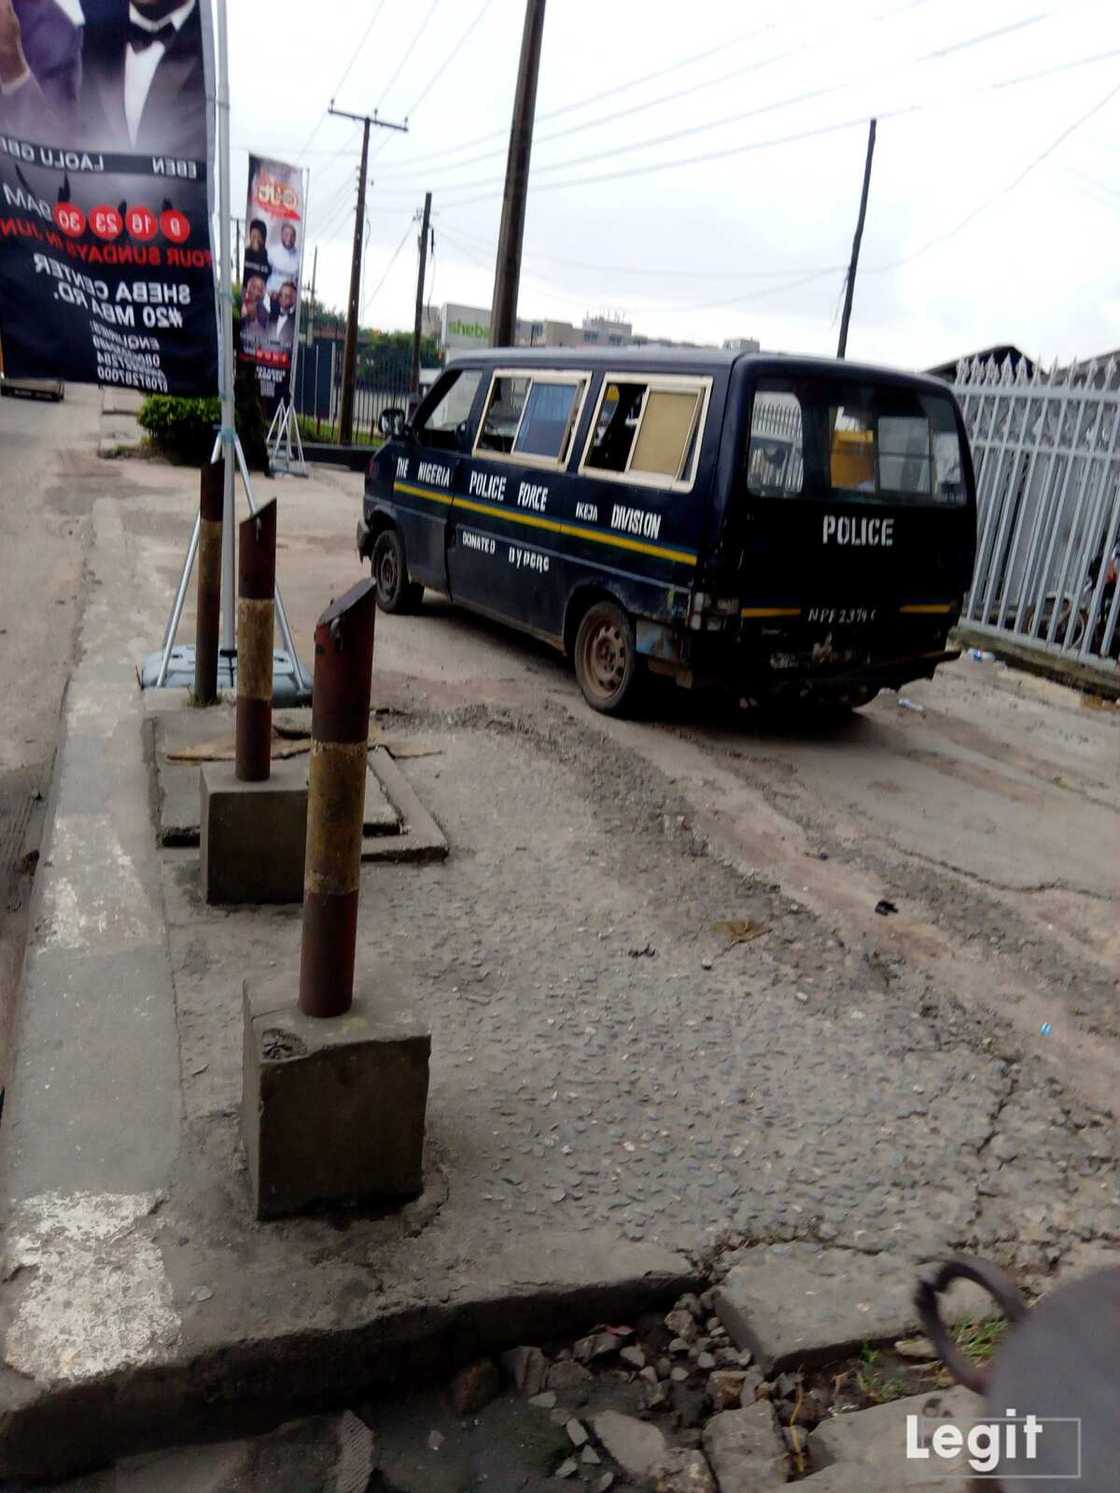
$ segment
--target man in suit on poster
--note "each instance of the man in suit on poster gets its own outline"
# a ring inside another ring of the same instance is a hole
[[[0,127],[15,136],[47,144],[61,143],[74,133],[81,75],[81,33],[55,0],[0,0]]]
[[[207,139],[203,36],[199,0],[132,0],[114,11],[102,6],[87,16],[82,55],[83,75],[80,106],[83,144],[88,148],[127,153],[164,155],[203,160],[207,154]]]

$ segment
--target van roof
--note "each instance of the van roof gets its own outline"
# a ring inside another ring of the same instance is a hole
[[[739,363],[769,366],[793,365],[800,371],[823,376],[838,372],[875,379],[914,381],[942,394],[946,391],[944,381],[918,371],[865,364],[842,360],[781,353],[739,353],[718,349],[648,347],[636,346],[620,348],[590,346],[579,348],[521,347],[466,350],[449,358],[447,367],[466,362],[485,367],[508,366],[577,368],[591,366],[652,371],[692,372],[726,368]]]

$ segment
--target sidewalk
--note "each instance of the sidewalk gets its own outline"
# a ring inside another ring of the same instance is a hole
[[[345,1403],[421,1372],[447,1374],[483,1351],[575,1333],[682,1293],[730,1240],[747,1268],[755,1245],[794,1239],[839,1251],[894,1282],[951,1247],[992,1252],[1039,1277],[1116,1235],[1116,1149],[1110,1124],[1072,1103],[1007,1037],[897,971],[890,980],[769,882],[732,872],[697,834],[669,783],[585,719],[544,702],[536,715],[486,706],[394,714],[394,734],[417,733],[434,751],[401,767],[451,844],[446,863],[364,868],[358,969],[391,972],[433,1024],[426,1193],[399,1215],[258,1225],[250,1215],[239,1143],[242,978],[297,965],[299,909],[219,911],[200,903],[195,850],[158,850],[135,664],[159,628],[159,588],[138,572],[130,529],[148,521],[150,475],[123,473],[115,497],[98,500],[81,661],[70,684],[26,970],[17,1061],[3,1129],[5,1364],[0,1475],[56,1475],[94,1460]]]

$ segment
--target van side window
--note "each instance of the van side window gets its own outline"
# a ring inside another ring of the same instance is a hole
[[[583,470],[615,474],[622,478],[651,485],[685,487],[691,486],[710,381],[680,378],[621,379],[607,376],[583,463]]]
[[[514,438],[517,434],[529,390],[529,379],[500,376],[494,379],[478,438],[477,449],[510,454],[513,449]]]
[[[477,454],[485,453],[519,458],[532,464],[561,465],[565,462],[590,378],[585,374],[538,373],[528,374],[497,373],[493,380],[475,449]]]
[[[417,416],[415,427],[421,444],[438,449],[456,450],[460,447],[461,428],[468,420],[482,376],[481,369],[450,370],[435,386],[428,398],[435,403],[429,408],[421,408]]]

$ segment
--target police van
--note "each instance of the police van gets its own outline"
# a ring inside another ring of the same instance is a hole
[[[974,473],[962,415],[948,386],[936,379],[851,364],[795,357],[634,348],[625,350],[496,350],[463,356],[448,367],[405,428],[374,455],[367,477],[357,549],[371,560],[378,603],[387,613],[414,610],[427,586],[461,605],[529,632],[568,654],[588,704],[611,715],[626,711],[647,674],[671,676],[685,686],[720,683],[753,700],[863,705],[883,687],[896,688],[958,655],[946,646],[972,575],[976,530]]]

